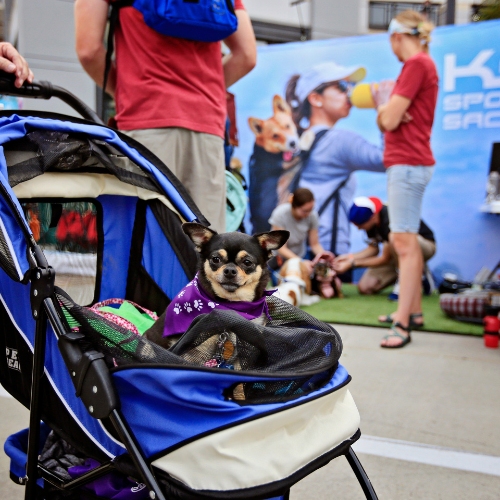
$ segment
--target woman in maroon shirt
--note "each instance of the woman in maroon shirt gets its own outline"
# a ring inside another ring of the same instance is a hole
[[[422,324],[421,281],[423,270],[423,259],[417,238],[421,214],[422,201],[425,188],[432,176],[435,161],[430,146],[430,140],[438,89],[438,78],[436,68],[428,53],[428,46],[433,26],[417,11],[407,10],[392,20],[389,29],[391,48],[396,56],[404,65],[387,103],[378,106],[377,124],[385,136],[384,161],[388,177],[388,203],[390,226],[390,239],[399,258],[399,291],[398,308],[390,317],[393,321],[390,333],[382,340],[381,347],[394,348],[402,347],[409,343],[411,329]]]

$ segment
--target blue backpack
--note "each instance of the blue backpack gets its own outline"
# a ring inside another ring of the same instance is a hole
[[[195,41],[212,42],[223,40],[237,30],[238,22],[234,7],[234,0],[117,0],[111,2],[111,12],[109,18],[109,25],[105,72],[103,86],[105,90],[109,71],[111,67],[111,58],[113,51],[113,42],[114,30],[118,21],[119,8],[132,6],[143,14],[144,20],[148,26],[161,34]]]
[[[222,40],[237,30],[237,18],[235,13],[233,0],[135,0],[132,5],[143,14],[145,23],[151,28],[164,35],[204,42],[213,42]]]

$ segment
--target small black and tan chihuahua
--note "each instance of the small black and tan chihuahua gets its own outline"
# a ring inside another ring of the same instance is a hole
[[[198,223],[184,223],[182,229],[194,244],[199,256],[197,280],[206,295],[215,301],[234,302],[253,302],[261,299],[269,281],[267,262],[272,256],[272,252],[285,244],[289,236],[289,231],[280,230],[252,235],[238,232],[218,233]],[[165,312],[144,335],[148,339],[166,348],[170,347],[175,339],[164,336],[164,324],[170,320],[169,315],[174,314],[173,309],[169,306]],[[181,290],[179,297],[183,294]]]

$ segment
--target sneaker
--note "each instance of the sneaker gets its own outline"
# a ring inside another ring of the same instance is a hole
[[[397,280],[394,284],[392,291],[389,295],[388,298],[388,300],[393,301],[398,301],[399,291],[399,281]]]

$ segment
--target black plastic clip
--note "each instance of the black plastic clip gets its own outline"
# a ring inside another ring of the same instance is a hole
[[[79,397],[81,396],[84,380],[91,365],[95,360],[100,359],[104,359],[104,355],[96,351],[89,351],[87,352],[83,352],[80,360],[76,369],[76,379],[74,383],[76,390],[76,396]]]
[[[36,267],[31,271],[31,285],[30,298],[32,315],[35,320],[39,318],[42,306],[45,299],[50,297],[53,295],[54,287],[55,273],[52,267],[49,266],[45,268]]]

